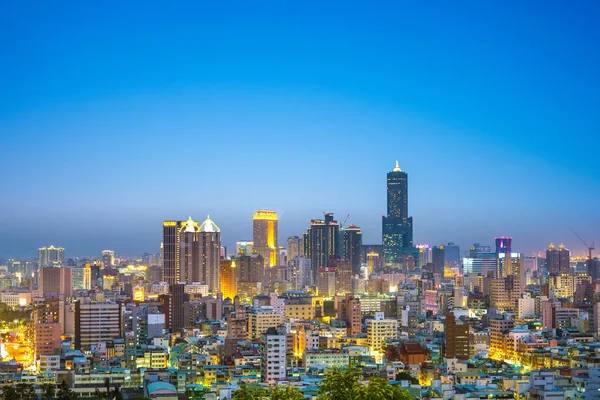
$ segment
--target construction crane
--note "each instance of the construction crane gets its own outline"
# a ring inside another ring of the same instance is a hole
[[[592,272],[593,258],[592,253],[595,249],[593,241],[590,247],[572,228],[571,230],[576,237],[583,243],[588,250],[588,272],[590,273]]]
[[[340,225],[343,227],[345,226],[348,219],[350,215],[351,214],[347,214],[347,215],[342,224]]]

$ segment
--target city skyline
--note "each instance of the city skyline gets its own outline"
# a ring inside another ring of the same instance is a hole
[[[261,208],[274,209],[280,217],[280,240],[301,233],[308,221],[326,211],[346,216],[363,230],[365,243],[379,243],[381,216],[385,214],[385,174],[396,159],[411,176],[411,211],[415,243],[489,242],[498,235],[513,236],[518,247],[532,252],[559,240],[583,254],[584,249],[570,231],[571,227],[588,241],[599,241],[600,214],[596,210],[596,199],[600,197],[600,180],[593,151],[599,147],[598,122],[599,56],[598,3],[582,2],[541,7],[537,4],[439,4],[433,11],[425,4],[383,3],[380,8],[337,2],[321,3],[317,14],[309,4],[198,5],[145,10],[133,3],[120,4],[114,14],[92,4],[41,6],[31,11],[12,3],[3,8],[5,62],[0,102],[0,188],[0,256],[35,256],[35,249],[49,243],[64,246],[69,254],[96,254],[103,246],[133,255],[157,248],[156,224],[166,219],[211,216],[221,224],[227,246],[252,235],[251,213]],[[164,182],[179,193],[164,190]]]
[[[390,207],[396,207],[398,199],[394,199],[390,204],[390,189],[389,184],[390,180],[390,176],[395,177],[395,174],[401,173],[403,177],[403,187],[400,191],[404,205],[404,211],[395,211],[398,215],[407,213],[407,208],[408,198],[406,194],[407,190],[407,173],[400,168],[397,160],[394,166],[387,174],[388,190],[387,210],[390,214]],[[451,239],[439,242],[415,241],[413,245],[426,244],[433,246],[440,245],[445,245],[448,243],[453,243],[457,245],[461,248],[461,256],[465,255],[469,247],[474,243],[481,243],[483,246],[488,244],[487,239],[491,242],[496,241],[497,243],[499,237],[513,237],[510,235],[498,235],[491,238],[479,238],[467,243],[461,243]],[[256,235],[257,224],[257,219],[267,218],[265,220],[274,219],[276,223],[280,217],[276,211],[260,209],[256,209],[252,216],[252,229],[253,235]],[[293,234],[282,237],[278,234],[277,223],[274,228],[275,238],[275,243],[287,243],[287,239],[296,236],[300,236],[306,231],[300,230],[300,234]],[[546,250],[548,246],[552,247],[555,241],[551,240],[548,245],[529,251],[524,250],[517,244],[516,251],[526,254],[540,253]],[[229,253],[231,253],[231,249],[235,249],[236,242],[245,239],[239,238],[230,238],[220,243],[229,249]],[[572,247],[567,246],[570,250],[572,255],[585,257],[587,253],[587,248],[582,248],[580,251],[577,245]],[[139,256],[145,253],[156,253],[152,250],[145,250],[138,253],[116,252],[122,256]],[[348,214],[346,219],[344,227],[355,226],[362,229],[359,225],[355,224],[350,218],[350,214]],[[363,241],[364,246],[382,244],[381,235],[380,240],[375,242]],[[94,252],[87,254],[75,254],[71,257],[93,257]],[[560,240],[556,242],[564,246],[564,242],[571,243],[571,241],[564,241]],[[322,212],[324,217],[328,214],[335,215],[335,213]],[[190,215],[188,220],[183,219],[179,222],[188,221],[193,221]],[[3,256],[0,253],[0,257],[15,258],[20,258],[13,256]],[[206,221],[213,221],[207,213]],[[381,224],[385,225],[385,216]],[[570,231],[571,236],[575,236],[574,232]],[[593,243],[592,241],[588,240],[588,243]],[[21,256],[21,258],[25,257],[30,258],[27,256]],[[61,244],[61,248],[66,247]],[[410,215],[412,216],[410,212],[406,215]],[[576,238],[577,242],[581,240]],[[286,247],[282,245],[278,247]]]

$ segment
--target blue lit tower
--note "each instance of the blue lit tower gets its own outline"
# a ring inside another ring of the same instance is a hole
[[[382,235],[383,251],[386,264],[393,264],[401,262],[403,254],[411,251],[413,247],[413,221],[412,217],[408,217],[408,176],[406,172],[402,171],[396,160],[396,164],[392,171],[387,173],[387,216],[383,216],[382,221]]]

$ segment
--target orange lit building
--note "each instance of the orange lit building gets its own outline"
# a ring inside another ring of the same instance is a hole
[[[277,235],[278,237],[278,217],[275,211],[269,210],[257,210],[253,217],[253,232],[254,252],[259,254],[262,256],[267,267],[273,267],[277,266],[278,244]]]
[[[236,269],[237,265],[235,260],[220,260],[220,291],[224,298],[229,298],[233,299],[237,293],[237,288]]]

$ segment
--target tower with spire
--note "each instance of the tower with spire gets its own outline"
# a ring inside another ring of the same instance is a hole
[[[394,167],[387,175],[387,215],[382,217],[382,240],[384,257],[387,265],[391,265],[400,263],[404,254],[412,252],[413,248],[413,219],[408,214],[408,175],[400,167],[397,160]]]

